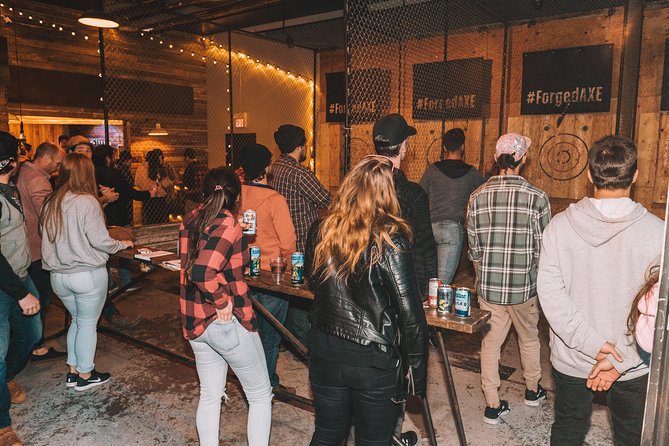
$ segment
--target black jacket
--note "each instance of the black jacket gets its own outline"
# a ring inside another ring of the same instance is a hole
[[[150,192],[137,190],[130,184],[119,170],[109,167],[98,167],[95,171],[97,184],[115,189],[119,196],[119,200],[107,204],[104,209],[104,213],[109,226],[126,226],[132,224],[132,213],[129,214],[129,204],[134,200],[141,201],[150,199]]]
[[[310,230],[305,255],[306,273],[312,276],[310,283],[315,295],[310,314],[311,324],[323,332],[363,345],[375,343],[388,347],[389,354],[397,351],[401,359],[405,376],[411,366],[415,394],[423,396],[426,391],[427,359],[427,325],[415,275],[409,242],[402,234],[391,237],[399,250],[387,247],[379,261],[373,267],[366,266],[372,249],[371,244],[361,259],[358,270],[349,278],[347,286],[331,277],[322,283],[318,278],[318,270],[311,274],[314,252],[317,243],[319,226],[317,222]]]
[[[429,279],[437,277],[437,258],[436,245],[431,224],[429,201],[427,193],[416,183],[409,181],[402,170],[395,168],[394,173],[395,187],[401,211],[402,217],[408,221],[413,232],[413,241],[412,252],[421,298],[427,298],[427,288]]]

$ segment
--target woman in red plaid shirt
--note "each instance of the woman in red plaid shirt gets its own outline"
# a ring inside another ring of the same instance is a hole
[[[197,414],[197,428],[201,446],[218,446],[221,398],[227,398],[225,391],[227,371],[229,365],[241,383],[249,403],[249,413],[247,425],[248,445],[268,445],[271,423],[271,404],[272,394],[262,344],[256,329],[256,320],[249,297],[249,290],[242,273],[249,257],[247,244],[242,235],[242,229],[234,215],[241,188],[240,181],[232,169],[216,167],[206,175],[203,182],[204,203],[186,218],[180,229],[179,246],[182,267],[180,277],[181,292],[180,299],[181,318],[185,338],[189,340],[194,352],[201,390]]]

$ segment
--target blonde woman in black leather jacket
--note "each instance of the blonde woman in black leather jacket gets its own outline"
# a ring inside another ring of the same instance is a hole
[[[386,157],[370,156],[354,167],[344,180],[330,207],[328,215],[311,229],[306,251],[308,271],[315,296],[310,317],[312,327],[308,342],[311,349],[310,376],[316,415],[316,428],[310,445],[340,445],[346,438],[352,417],[355,421],[356,445],[389,444],[407,391],[423,396],[426,390],[427,352],[427,328],[411,253],[411,232],[407,223],[399,217],[399,207],[393,184],[393,166]]]

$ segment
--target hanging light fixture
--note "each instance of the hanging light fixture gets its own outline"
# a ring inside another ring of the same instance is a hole
[[[24,124],[22,120],[20,122],[20,132],[18,138],[19,141],[22,142],[26,142],[27,139],[24,132]]]
[[[111,16],[104,12],[102,2],[98,0],[95,3],[95,9],[89,10],[83,13],[78,20],[79,23],[93,27],[111,29],[119,27],[119,23]]]
[[[157,122],[155,126],[148,134],[150,136],[167,136],[168,132],[161,127],[160,123]]]

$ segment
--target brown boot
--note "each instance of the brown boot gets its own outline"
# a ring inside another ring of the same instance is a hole
[[[9,426],[4,428],[0,429],[0,446],[23,446],[23,443],[14,431],[11,426]]]
[[[26,401],[26,395],[20,385],[14,380],[12,380],[6,383],[10,394],[10,399],[12,404],[20,404]],[[2,445],[0,442],[0,446]]]

